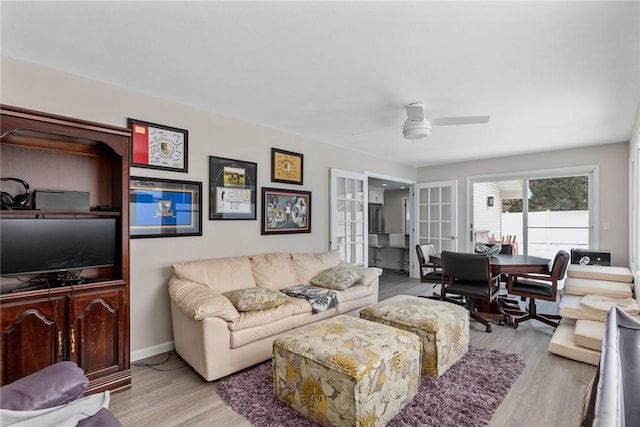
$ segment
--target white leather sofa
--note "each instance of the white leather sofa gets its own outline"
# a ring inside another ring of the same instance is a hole
[[[242,256],[177,263],[172,266],[174,273],[169,282],[174,340],[176,352],[204,378],[209,381],[217,379],[271,358],[273,340],[287,331],[340,314],[359,315],[359,310],[378,301],[379,277],[383,270],[377,268],[365,268],[341,262],[337,250],[315,254],[283,253],[271,253],[253,256]],[[266,288],[280,290],[302,284],[309,284],[321,273],[335,272],[339,270],[346,270],[357,273],[351,286],[336,291],[339,295],[339,303],[337,307],[313,314],[312,305],[305,299],[289,297],[280,306],[252,311],[239,311],[224,293],[241,289]]]

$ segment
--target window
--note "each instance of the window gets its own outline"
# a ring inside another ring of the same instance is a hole
[[[588,167],[559,170],[533,171],[522,174],[478,177],[469,178],[470,193],[472,198],[470,233],[472,243],[481,242],[513,242],[517,253],[552,258],[559,249],[569,251],[573,248],[598,248],[597,228],[593,227],[597,214],[592,207],[597,206],[594,181],[597,177],[597,165]]]

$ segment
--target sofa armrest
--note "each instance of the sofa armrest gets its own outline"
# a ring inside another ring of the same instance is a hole
[[[231,322],[237,321],[239,317],[239,313],[230,301],[223,295],[205,285],[185,279],[182,279],[174,275],[169,279],[169,293],[171,298],[179,309],[186,315],[195,320],[200,320],[207,317],[219,317],[226,321]]]
[[[77,366],[75,362],[63,361],[46,367],[30,375],[17,380],[0,388],[0,408],[18,411],[31,411],[54,407],[72,401],[81,396],[89,382],[82,369]]]

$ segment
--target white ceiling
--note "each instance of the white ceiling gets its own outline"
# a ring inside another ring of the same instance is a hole
[[[629,141],[640,98],[640,2],[454,2],[100,2],[1,2],[1,55],[24,60],[337,145],[416,166],[421,166],[581,146]],[[401,130],[405,117],[404,104],[423,101],[430,117],[491,115],[489,124],[434,127],[430,137],[416,142],[403,139]]]

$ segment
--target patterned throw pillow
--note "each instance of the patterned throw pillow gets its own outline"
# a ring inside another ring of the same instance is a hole
[[[287,297],[285,294],[279,291],[267,288],[253,287],[225,292],[223,295],[227,297],[239,312],[248,311],[254,311],[278,307],[286,301]]]
[[[343,290],[348,288],[358,281],[359,277],[358,272],[353,269],[342,267],[335,267],[322,271],[310,280],[310,284],[328,289]]]

